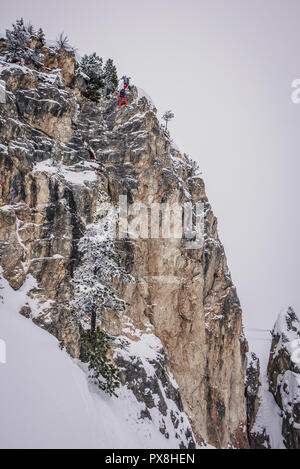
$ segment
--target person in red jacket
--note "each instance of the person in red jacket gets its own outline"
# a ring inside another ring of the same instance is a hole
[[[127,100],[126,93],[125,89],[122,89],[120,92],[120,96],[119,105],[117,106],[121,107],[123,103],[124,104],[126,105],[128,104]]]
[[[128,88],[129,84],[130,77],[124,76],[122,77],[124,84],[124,89],[126,90]]]

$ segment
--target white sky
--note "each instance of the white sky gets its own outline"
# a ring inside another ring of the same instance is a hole
[[[300,30],[299,26],[300,4],[299,0],[151,0],[106,1],[102,0],[70,1],[12,0],[1,5],[0,30],[4,30],[19,17],[43,27],[48,38],[53,39],[63,30],[81,54],[95,52],[104,57],[113,57],[118,67],[119,75],[129,74],[135,83],[151,95],[160,113],[171,108],[177,117],[170,125],[171,134],[179,147],[199,162],[206,183],[207,193],[219,222],[219,231],[226,250],[229,265],[243,307],[245,323],[249,327],[271,328],[280,309],[289,303],[300,313],[298,270],[300,263],[299,237],[300,231],[298,202],[299,196],[300,105],[293,104],[290,100],[292,79],[300,78]]]

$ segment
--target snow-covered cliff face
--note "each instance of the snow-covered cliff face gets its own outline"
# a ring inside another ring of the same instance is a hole
[[[20,309],[22,314],[44,328],[59,339],[73,357],[80,358],[79,330],[70,322],[70,307],[74,294],[71,280],[81,261],[78,244],[89,224],[93,223],[98,208],[99,190],[104,191],[113,203],[118,203],[120,195],[126,195],[129,204],[167,203],[171,205],[202,202],[205,210],[205,244],[197,249],[185,249],[185,239],[124,239],[118,242],[125,268],[136,281],[118,283],[118,295],[128,304],[125,313],[119,314],[112,310],[106,313],[102,325],[109,333],[128,342],[125,348],[115,348],[113,360],[119,368],[123,385],[142,406],[140,418],[154,422],[166,439],[177,441],[179,447],[193,447],[204,440],[217,447],[248,447],[244,390],[244,357],[247,346],[242,333],[242,314],[238,298],[230,276],[223,247],[218,237],[217,223],[206,196],[203,182],[191,160],[174,149],[170,140],[157,119],[155,110],[145,97],[139,98],[137,89],[133,86],[128,94],[129,106],[118,109],[117,96],[94,103],[80,93],[81,82],[74,77],[74,57],[70,52],[45,50],[45,68],[5,63],[0,55],[0,79],[6,82],[6,104],[0,104],[0,159],[1,175],[0,212],[0,263],[4,278],[17,293],[29,277],[35,279]]]
[[[256,448],[283,449],[299,449],[299,441],[300,377],[299,369],[300,359],[300,324],[299,319],[293,309],[290,307],[280,313],[272,331],[254,329],[254,337],[249,336],[249,344],[256,349],[260,358],[260,365],[257,359],[252,357],[247,368],[246,390],[249,438],[251,447]]]
[[[282,434],[285,446],[289,449],[300,449],[300,321],[292,308],[288,308],[287,310],[280,314],[272,332],[272,343],[268,368],[268,373],[270,390],[282,412]]]

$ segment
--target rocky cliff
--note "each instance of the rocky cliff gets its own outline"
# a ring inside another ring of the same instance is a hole
[[[128,94],[129,106],[118,109],[118,95],[92,102],[82,94],[84,84],[81,77],[75,76],[75,57],[73,52],[43,47],[44,64],[37,66],[29,60],[25,65],[8,63],[0,55],[0,79],[6,83],[6,103],[0,105],[0,158],[1,178],[0,207],[0,262],[3,276],[15,291],[21,289],[26,279],[31,278],[32,287],[20,312],[58,338],[72,356],[80,358],[80,332],[70,320],[70,304],[74,294],[71,280],[81,261],[78,243],[95,217],[99,204],[99,191],[104,192],[113,204],[118,204],[121,195],[126,196],[130,207],[167,204],[171,206],[202,202],[204,206],[204,243],[198,249],[186,249],[186,239],[141,237],[116,240],[124,267],[135,281],[116,284],[119,296],[127,303],[126,312],[107,311],[101,325],[110,335],[127,340],[126,348],[115,348],[113,360],[119,369],[122,382],[144,407],[140,418],[154,420],[167,440],[172,430],[180,447],[192,447],[205,441],[220,448],[248,446],[244,389],[244,362],[247,346],[242,333],[242,314],[239,301],[227,265],[225,253],[217,232],[217,221],[206,196],[204,184],[193,162],[175,149],[169,135],[161,126],[151,103],[132,86]],[[1,54],[5,53],[5,41],[1,41]]]

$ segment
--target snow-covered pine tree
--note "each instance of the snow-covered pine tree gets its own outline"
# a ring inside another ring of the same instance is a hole
[[[117,219],[117,215],[115,207],[108,201],[107,196],[101,193],[99,199],[99,204],[94,223],[87,226],[86,232],[79,242],[78,248],[82,258],[80,266],[75,271],[73,280],[74,292],[74,300],[72,303],[73,314],[77,322],[79,322],[84,329],[90,328],[92,332],[96,330],[97,321],[101,320],[104,314],[105,310],[110,309],[121,313],[125,308],[125,302],[118,297],[117,291],[113,283],[118,279],[130,281],[131,277],[120,265],[120,256],[115,245],[115,230]]]
[[[23,18],[18,20],[12,26],[12,30],[6,30],[6,35],[8,47],[8,52],[6,56],[6,60],[14,63],[19,62],[24,63],[24,61],[30,54],[29,49],[27,46],[30,36],[25,26]]]
[[[88,79],[88,83],[86,95],[91,99],[95,100],[99,99],[100,95],[100,89],[103,88],[104,84],[103,59],[95,53],[89,55],[84,55],[79,66],[79,72],[85,75]]]
[[[16,21],[16,23],[12,25],[12,30],[6,30],[6,35],[8,46],[8,51],[6,56],[6,60],[14,63],[19,61],[22,65],[28,59],[33,61],[37,66],[41,66],[44,58],[41,49],[45,43],[45,37],[41,27],[38,32],[30,22],[25,26],[24,21],[22,18]],[[34,48],[31,48],[30,43],[33,38],[37,41]]]
[[[46,42],[45,36],[44,32],[42,28],[39,28],[38,32],[37,30],[37,35],[36,35],[41,47],[44,47]]]
[[[114,65],[113,60],[109,58],[106,62],[104,69],[104,95],[107,96],[111,95],[117,89],[118,85],[118,78],[116,66]]]
[[[89,330],[82,334],[82,344],[85,350],[86,358],[89,363],[89,376],[99,388],[111,396],[113,395],[117,397],[115,391],[120,385],[120,381],[118,375],[118,369],[112,364],[108,358],[108,354],[111,348],[112,339],[106,332],[99,330],[93,332]]]
[[[123,279],[129,281],[133,279],[120,265],[120,257],[115,245],[115,234],[117,218],[117,212],[115,208],[108,200],[107,195],[100,193],[99,203],[94,222],[87,226],[86,232],[79,242],[79,251],[82,256],[80,265],[75,271],[72,283],[74,287],[74,299],[71,304],[74,321],[81,326],[81,340],[85,359],[89,364],[90,377],[100,389],[111,395],[116,395],[115,391],[119,386],[118,371],[107,356],[111,347],[112,339],[107,333],[98,327],[106,310],[111,309],[120,313],[125,310],[125,302],[119,297],[113,281]]]
[[[103,59],[100,57],[95,53],[89,55],[85,54],[82,59],[79,66],[80,71],[89,77],[89,79],[95,81],[99,81],[103,79]]]

